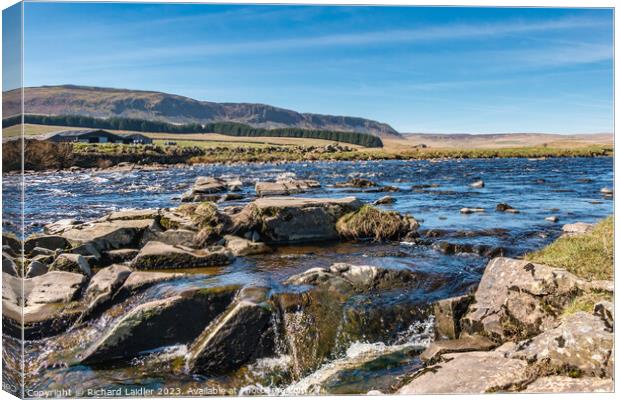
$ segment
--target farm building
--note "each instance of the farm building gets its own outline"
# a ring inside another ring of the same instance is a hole
[[[92,143],[113,143],[136,144],[148,144],[152,143],[152,140],[146,136],[134,133],[130,134],[116,134],[100,129],[89,129],[87,130],[70,130],[51,133],[45,136],[44,140],[49,140],[55,142],[69,142]]]

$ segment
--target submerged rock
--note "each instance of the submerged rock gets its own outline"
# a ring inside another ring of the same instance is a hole
[[[180,343],[187,343],[195,339],[208,324],[228,306],[239,288],[235,286],[189,290],[178,295],[160,300],[156,300],[137,306],[117,322],[95,343],[80,356],[79,362],[83,364],[95,364],[116,359],[124,359],[135,356],[142,352],[164,346]]]
[[[485,186],[485,184],[483,180],[478,180],[469,185],[471,186],[469,187],[476,188],[484,188]]]
[[[342,263],[338,263],[332,265],[329,269],[325,268],[313,268],[299,274],[290,277],[283,283],[291,285],[319,285],[338,289],[344,292],[349,291],[361,292],[380,289],[391,289],[397,287],[401,287],[415,284],[416,280],[416,276],[414,272],[410,270],[402,268],[389,268],[365,265],[354,265]]]
[[[411,382],[399,389],[398,394],[471,394],[502,391],[523,383],[528,380],[527,362],[520,360],[507,358],[498,352],[468,352],[444,355],[441,362],[420,371]]]
[[[461,208],[460,213],[464,214],[481,213],[485,212],[485,209],[483,208],[470,208],[464,207],[466,208]]]
[[[373,203],[375,205],[380,205],[393,204],[396,200],[391,196],[384,196],[380,198]]]
[[[500,203],[496,205],[496,211],[501,212],[515,213],[519,213],[519,211],[513,208],[513,207],[506,203]]]
[[[555,216],[548,216],[550,217],[546,217],[545,220],[550,222],[555,223],[559,221],[559,217]]]
[[[135,269],[165,269],[188,268],[207,267],[219,265],[225,265],[231,262],[231,257],[229,253],[223,249],[217,249],[211,250],[207,249],[195,250],[182,246],[174,246],[155,241],[150,241],[142,248],[131,264]]]

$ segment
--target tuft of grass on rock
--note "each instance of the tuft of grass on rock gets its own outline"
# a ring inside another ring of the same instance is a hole
[[[599,222],[591,232],[582,235],[560,238],[548,246],[536,252],[526,255],[526,260],[565,269],[580,277],[590,280],[613,279],[613,254],[614,238],[613,215]]]
[[[336,228],[337,232],[343,237],[349,239],[360,239],[373,238],[378,241],[382,240],[397,239],[406,234],[417,227],[417,223],[413,218],[405,217],[394,211],[383,211],[377,208],[367,205],[365,205],[358,210],[344,215],[337,221]]]
[[[572,299],[570,303],[567,305],[563,311],[563,315],[570,315],[579,312],[583,312],[592,313],[594,307],[598,302],[606,300],[607,301],[612,301],[612,294],[605,292],[593,291],[583,293]]]

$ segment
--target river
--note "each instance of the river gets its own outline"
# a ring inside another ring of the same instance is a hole
[[[420,221],[423,237],[486,250],[450,254],[438,250],[436,246],[405,243],[320,243],[280,247],[272,254],[240,258],[226,267],[188,270],[190,277],[156,285],[125,304],[126,309],[153,299],[169,296],[191,287],[206,287],[232,283],[268,286],[274,291],[283,290],[281,282],[288,277],[313,267],[327,267],[336,262],[414,269],[420,282],[414,289],[389,291],[351,300],[355,307],[367,307],[366,315],[378,318],[386,310],[407,310],[408,316],[384,329],[369,327],[367,335],[342,341],[332,357],[315,370],[300,377],[292,377],[290,370],[290,358],[282,348],[275,357],[256,361],[231,374],[205,377],[185,373],[181,362],[188,348],[182,345],[159,349],[125,363],[116,363],[95,368],[72,364],[73,357],[96,339],[118,316],[107,314],[87,325],[58,336],[25,343],[28,386],[33,390],[49,391],[71,387],[75,396],[111,396],[120,391],[125,395],[195,395],[251,393],[308,393],[317,381],[331,393],[364,393],[371,389],[389,391],[391,383],[420,367],[417,355],[432,339],[432,316],[425,311],[434,300],[462,294],[475,287],[491,254],[502,254],[513,257],[541,248],[559,236],[563,223],[594,222],[613,213],[613,201],[599,193],[602,187],[613,187],[613,158],[552,158],[547,159],[496,159],[419,161],[317,162],[311,163],[206,165],[124,172],[117,171],[41,172],[24,174],[25,194],[24,223],[27,234],[40,231],[43,225],[64,218],[87,220],[121,209],[175,207],[179,205],[179,196],[200,176],[238,178],[244,183],[242,200],[221,205],[243,204],[254,199],[254,182],[281,178],[316,179],[322,188],[300,195],[306,197],[330,197],[355,196],[368,204],[387,194],[395,198],[395,203],[381,207],[411,214]],[[3,229],[16,231],[19,213],[18,192],[19,175],[4,175]],[[365,178],[382,185],[398,187],[400,191],[387,193],[333,186],[354,177]],[[507,203],[521,212],[515,214],[495,212],[497,203]],[[484,207],[485,213],[460,214],[462,207]],[[485,188],[471,188],[470,183],[483,179]],[[544,219],[553,215],[559,218],[557,224]]]

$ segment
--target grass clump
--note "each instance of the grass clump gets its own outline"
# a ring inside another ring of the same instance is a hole
[[[383,240],[398,239],[407,234],[417,229],[417,221],[411,217],[405,216],[393,211],[383,211],[377,208],[367,205],[365,205],[358,210],[344,215],[337,221],[336,228],[337,232],[343,237],[349,239],[360,239],[373,238],[378,241]]]
[[[599,222],[591,232],[582,235],[560,238],[548,246],[536,252],[529,254],[525,257],[528,261],[544,264],[565,269],[578,276],[589,280],[612,279],[613,275],[613,250],[614,240],[613,215]]]
[[[578,296],[572,299],[570,303],[564,308],[563,315],[570,315],[579,312],[583,312],[592,313],[594,306],[598,303],[602,301],[612,301],[612,297],[611,293],[596,291],[590,292],[585,292]]]

